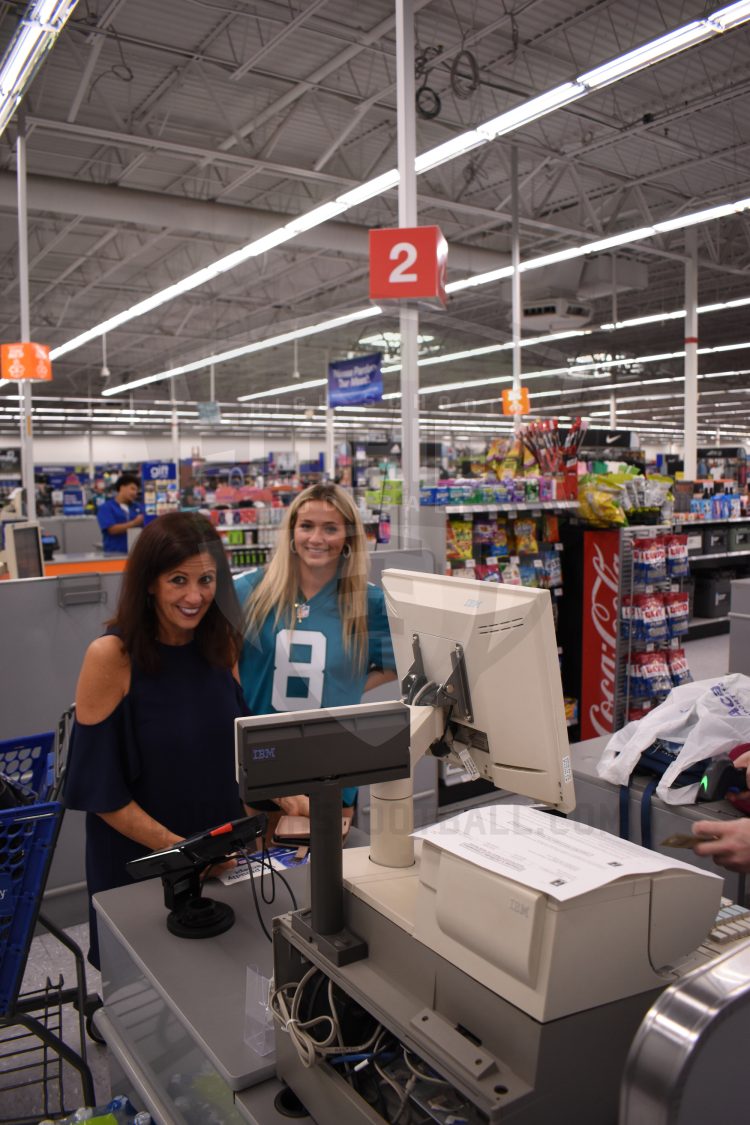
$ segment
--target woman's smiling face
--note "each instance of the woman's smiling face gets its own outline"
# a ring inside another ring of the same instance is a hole
[[[151,586],[149,592],[153,595],[158,625],[158,639],[163,643],[176,645],[189,643],[195,629],[208,610],[215,597],[217,574],[215,562],[209,554],[197,554],[186,559],[176,567],[163,572]]]
[[[298,513],[293,532],[293,543],[300,566],[316,573],[330,571],[331,577],[335,574],[342,551],[346,542],[346,525],[343,515],[330,503],[320,500],[309,500],[303,504]]]

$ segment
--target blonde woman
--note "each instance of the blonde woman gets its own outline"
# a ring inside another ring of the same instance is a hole
[[[364,692],[395,678],[395,664],[382,591],[367,581],[368,566],[367,547],[361,520],[349,492],[328,482],[311,486],[298,495],[288,509],[274,554],[266,570],[243,574],[234,582],[245,613],[245,641],[239,665],[242,688],[251,714],[282,712],[359,703]],[[287,814],[308,815],[307,798],[281,798],[277,803]],[[344,806],[353,806],[356,789],[343,790]]]

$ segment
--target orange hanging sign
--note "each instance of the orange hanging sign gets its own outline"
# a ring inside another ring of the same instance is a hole
[[[529,391],[527,387],[521,387],[517,390],[513,389],[506,389],[502,390],[502,403],[504,415],[525,415],[530,413]]]
[[[49,346],[27,342],[0,345],[0,375],[3,379],[16,381],[27,380],[50,381],[52,377],[51,362],[49,356]]]

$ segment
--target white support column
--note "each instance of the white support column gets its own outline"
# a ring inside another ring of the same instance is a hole
[[[511,281],[512,311],[512,385],[514,392],[520,393],[522,360],[521,343],[521,322],[522,314],[520,260],[519,206],[518,189],[518,157],[517,146],[513,145],[511,149],[511,208],[512,230],[512,263],[513,271]],[[514,428],[517,432],[520,428],[521,416],[517,414],[514,418]]]
[[[403,504],[402,547],[416,546],[419,509],[419,454],[418,349],[419,316],[416,304],[403,303],[400,311],[401,393],[402,424],[401,429],[401,457],[403,480]],[[399,173],[399,227],[417,226],[417,208],[415,162],[416,150],[413,0],[396,0],[398,165]]]
[[[609,398],[609,429],[613,431],[617,429],[617,405],[616,394],[612,392]]]
[[[170,382],[172,411],[171,414],[171,426],[172,458],[175,464],[176,470],[176,479],[178,491],[180,487],[180,450],[179,427],[178,411],[177,409],[176,380],[172,379]]]
[[[325,473],[328,479],[333,481],[335,476],[335,448],[334,425],[334,410],[328,406],[326,413],[325,457]]]
[[[25,116],[22,109],[18,115],[18,132],[16,148],[17,166],[19,289],[21,342],[30,342],[30,316],[28,248],[26,176],[26,139]],[[22,379],[19,383],[20,431],[22,471],[22,485],[25,491],[27,520],[36,520],[36,500],[34,476],[33,429],[31,382]]]
[[[685,244],[687,256],[685,268],[685,351],[684,372],[685,376],[684,403],[684,474],[686,480],[695,480],[697,471],[698,380],[698,317],[697,313],[698,289],[697,233],[695,227],[688,227],[685,233]]]

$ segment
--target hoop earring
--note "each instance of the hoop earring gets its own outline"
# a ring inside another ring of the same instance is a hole
[[[345,543],[341,551],[341,555],[345,560],[350,558],[352,554],[352,549],[350,543]]]
[[[293,538],[290,538],[289,549],[292,554],[296,555],[297,553],[295,543]]]

